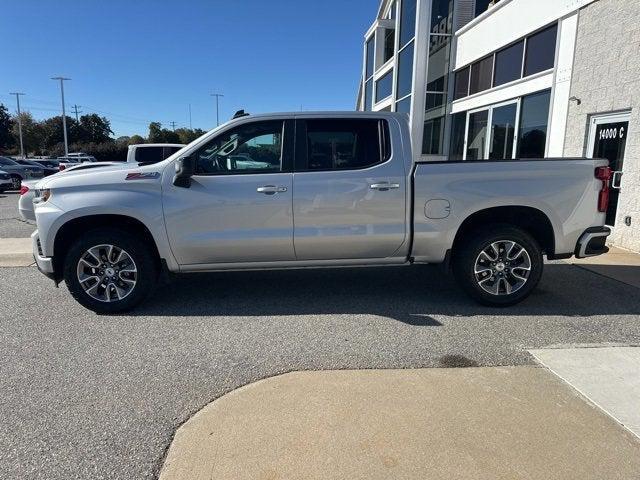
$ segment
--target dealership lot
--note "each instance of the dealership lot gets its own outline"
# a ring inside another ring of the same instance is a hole
[[[14,238],[27,237],[31,234],[35,227],[23,221],[19,216],[17,206],[19,194],[15,191],[0,193],[0,238]]]
[[[96,315],[77,305],[62,284],[58,290],[32,267],[0,268],[0,390],[0,413],[6,424],[0,432],[0,478],[147,478],[156,476],[176,428],[211,400],[242,385],[280,373],[303,370],[519,365],[535,364],[527,349],[570,344],[640,344],[640,290],[572,265],[549,263],[539,289],[523,304],[504,310],[481,308],[467,299],[437,267],[199,274],[183,277],[157,291],[149,301],[131,314],[112,317]],[[0,237],[28,236],[32,228],[16,220],[15,195],[10,193],[2,201]]]

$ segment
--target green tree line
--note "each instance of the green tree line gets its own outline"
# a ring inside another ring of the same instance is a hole
[[[106,117],[95,114],[81,115],[78,120],[68,116],[66,118],[69,152],[83,152],[94,156],[101,161],[125,161],[128,145],[144,143],[189,143],[205,133],[202,129],[179,128],[175,130],[163,129],[158,121],[150,123],[147,137],[137,135],[114,138],[110,123]],[[22,126],[23,143],[26,156],[62,156],[64,152],[62,115],[38,121],[28,112],[22,112],[20,117]],[[20,155],[20,147],[17,115],[10,115],[8,109],[0,102],[0,155]]]

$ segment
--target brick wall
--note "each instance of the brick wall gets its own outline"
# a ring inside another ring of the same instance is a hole
[[[590,115],[631,109],[631,115],[623,171],[622,191],[618,207],[616,226],[610,239],[612,244],[640,253],[640,0],[600,0],[580,10],[571,91],[571,95],[581,99],[582,105],[570,102],[565,143],[565,156],[582,156],[587,154],[588,123]],[[625,216],[632,216],[632,224],[629,228],[622,222]]]

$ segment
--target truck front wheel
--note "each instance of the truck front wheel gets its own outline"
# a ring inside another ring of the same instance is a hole
[[[129,310],[141,303],[154,288],[157,278],[156,264],[150,250],[138,236],[115,228],[102,228],[89,231],[72,244],[64,260],[64,280],[72,296],[83,306],[98,313],[114,313]]]
[[[453,252],[453,270],[456,280],[467,294],[483,305],[504,307],[516,304],[528,297],[540,280],[543,269],[543,258],[541,248],[535,239],[527,232],[519,228],[506,225],[492,225],[472,232],[463,239],[458,251]]]

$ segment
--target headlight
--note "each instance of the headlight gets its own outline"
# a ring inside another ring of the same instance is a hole
[[[33,200],[34,203],[42,203],[48,201],[51,195],[51,190],[49,189],[45,189],[41,190],[36,190],[34,199]]]

